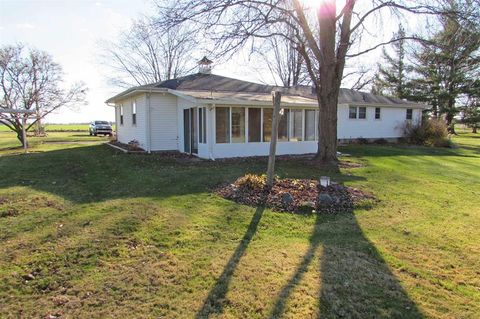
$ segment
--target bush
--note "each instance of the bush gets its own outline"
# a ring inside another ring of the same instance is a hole
[[[425,120],[421,123],[414,123],[408,122],[405,124],[404,133],[405,137],[409,143],[420,145],[423,145],[439,147],[449,147],[451,144],[450,140],[448,136],[448,131],[447,126],[444,121],[436,119],[428,119],[430,120]]]
[[[252,190],[257,190],[262,189],[265,187],[266,183],[266,176],[265,174],[261,175],[250,174],[246,174],[246,175],[238,179],[235,184],[240,188],[242,188]]]
[[[140,151],[143,149],[139,147],[141,146],[140,145],[138,141],[136,140],[130,140],[132,141],[128,142],[128,146],[127,147],[129,151]]]

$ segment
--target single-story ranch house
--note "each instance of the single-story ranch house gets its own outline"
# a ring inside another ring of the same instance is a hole
[[[138,141],[140,147],[148,151],[180,151],[208,159],[268,155],[272,121],[272,90],[279,88],[282,92],[281,105],[282,109],[278,132],[277,155],[315,153],[317,149],[318,132],[317,128],[318,106],[316,98],[310,87],[281,88],[253,83],[211,74],[209,66],[202,65],[199,73],[148,85],[132,87],[109,99],[105,102],[115,107],[117,140],[125,144],[133,140]],[[340,141],[360,138],[373,139],[395,139],[402,136],[402,131],[405,121],[419,121],[425,105],[341,88],[338,105],[338,137]]]

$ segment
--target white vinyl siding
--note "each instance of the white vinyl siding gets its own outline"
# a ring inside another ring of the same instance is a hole
[[[154,151],[178,150],[178,137],[177,104],[177,99],[175,96],[168,94],[152,94],[150,98],[150,128],[151,134],[150,138],[151,142],[151,150]]]
[[[128,98],[117,103],[117,114],[116,121],[117,139],[122,143],[128,144],[131,140],[138,140],[140,148],[147,149],[146,122],[146,106],[145,108],[146,99],[144,94],[140,94],[129,98]],[[133,102],[136,101],[136,124],[133,124]],[[123,125],[120,124],[120,120],[122,108],[123,108]]]

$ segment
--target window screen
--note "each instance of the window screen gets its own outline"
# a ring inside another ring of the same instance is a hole
[[[216,127],[216,143],[230,143],[230,109],[225,107],[217,107],[215,111]]]
[[[249,108],[248,111],[248,142],[260,142],[261,140],[261,109],[259,108]]]

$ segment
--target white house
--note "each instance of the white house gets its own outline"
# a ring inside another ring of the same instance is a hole
[[[115,107],[117,139],[124,144],[136,139],[145,151],[178,151],[193,154],[199,157],[209,159],[268,155],[272,118],[272,90],[279,88],[282,92],[282,103],[283,114],[280,119],[277,149],[277,155],[315,153],[317,149],[318,131],[317,132],[318,105],[310,87],[281,88],[253,83],[211,74],[209,65],[203,65],[199,73],[154,84],[132,87],[109,99],[105,102]],[[372,139],[395,139],[402,136],[402,129],[406,121],[420,121],[422,111],[426,105],[341,88],[338,107],[338,140],[348,140],[361,138]]]

